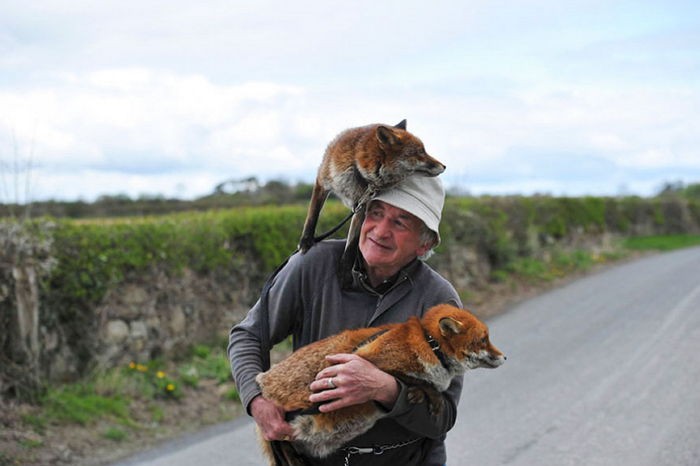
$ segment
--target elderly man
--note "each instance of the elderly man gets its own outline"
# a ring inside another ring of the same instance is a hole
[[[344,241],[334,240],[318,243],[305,254],[295,254],[276,277],[269,294],[269,326],[271,345],[292,334],[295,349],[346,329],[404,321],[412,315],[420,316],[433,305],[448,303],[461,307],[460,300],[453,286],[419,259],[428,257],[440,240],[438,228],[444,201],[444,191],[439,178],[413,176],[394,188],[378,195],[369,203],[360,236],[358,259],[353,269],[353,286],[343,290],[337,277],[337,265],[345,245]],[[455,378],[444,394],[446,408],[437,416],[431,416],[426,403],[410,404],[407,400],[407,389],[401,382],[360,357],[348,353],[332,356],[333,365],[320,372],[310,388],[314,391],[310,401],[321,404],[319,409],[324,412],[372,400],[381,405],[388,413],[374,427],[351,442],[348,447],[374,447],[384,452],[380,455],[366,454],[354,461],[364,465],[443,465],[446,461],[444,442],[445,434],[454,424],[462,383],[461,377]],[[268,440],[285,440],[294,435],[280,407],[261,396],[254,377],[262,370],[262,352],[269,352],[269,347],[263,348],[259,337],[260,305],[259,300],[241,323],[233,327],[230,334],[229,353],[233,373],[244,405]],[[308,458],[308,464],[344,464],[357,450],[342,449],[324,460]]]

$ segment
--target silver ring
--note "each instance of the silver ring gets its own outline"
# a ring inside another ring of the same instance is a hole
[[[327,380],[327,384],[329,389],[335,389],[336,387],[336,386],[333,381],[333,378],[331,377],[330,376]]]

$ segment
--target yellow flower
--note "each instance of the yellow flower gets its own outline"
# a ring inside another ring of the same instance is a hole
[[[137,363],[136,368],[139,372],[147,372],[148,370],[149,369],[145,366],[146,365],[138,364]]]
[[[156,374],[157,378],[161,379],[165,377],[167,375],[162,371],[158,371]]]
[[[132,361],[132,362],[129,363],[129,368],[131,369],[135,369],[136,367],[136,363]]]
[[[169,383],[168,385],[167,383],[166,390],[169,391],[171,391],[170,392],[175,390],[175,385],[171,383]]]

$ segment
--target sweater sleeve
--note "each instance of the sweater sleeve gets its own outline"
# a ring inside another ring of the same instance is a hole
[[[457,406],[462,389],[463,377],[459,376],[454,378],[446,391],[441,393],[443,400],[442,410],[435,416],[431,415],[427,401],[415,405],[408,401],[408,388],[399,380],[400,390],[398,398],[392,409],[387,415],[405,428],[422,436],[430,438],[439,438],[448,432],[455,425],[457,413]]]
[[[408,388],[399,380],[401,389],[396,402],[388,415],[405,428],[422,436],[435,439],[443,436],[455,425],[457,414],[457,408],[461,394],[463,382],[463,376],[457,376],[451,382],[447,389],[439,395],[443,397],[442,410],[436,415],[432,415],[427,402],[415,404],[408,402]],[[431,271],[431,278],[423,277],[425,283],[431,283],[430,289],[436,294],[430,297],[430,306],[445,303],[459,307],[463,307],[460,297],[452,285],[442,277]]]
[[[263,349],[260,338],[261,312],[263,312],[260,300],[251,308],[243,321],[232,327],[229,336],[228,354],[233,376],[240,395],[242,404],[250,415],[250,402],[261,393],[255,378],[263,370],[262,356],[263,352],[269,352],[274,344],[278,343],[291,334],[297,318],[297,311],[299,307],[299,284],[300,263],[299,254],[291,257],[289,261],[273,279],[273,283],[270,289],[268,303],[270,346]]]

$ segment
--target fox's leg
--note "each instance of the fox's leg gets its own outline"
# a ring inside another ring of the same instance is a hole
[[[427,399],[429,411],[433,417],[439,416],[444,408],[445,400],[441,394],[432,386],[422,384],[422,386],[410,386],[408,389],[408,401],[412,404],[418,404],[423,402]]]
[[[445,399],[439,391],[432,385],[420,379],[403,374],[399,375],[394,374],[406,384],[408,393],[407,395],[409,403],[414,404],[418,404],[427,401],[429,411],[432,416],[438,416],[444,408]]]
[[[299,244],[299,248],[302,253],[306,253],[314,244],[315,231],[321,210],[330,191],[325,189],[319,181],[318,179],[314,186],[301,238]]]
[[[353,215],[349,229],[348,236],[345,249],[342,256],[339,264],[338,273],[340,279],[341,287],[345,289],[349,288],[352,284],[352,270],[358,253],[359,241],[361,227],[365,217],[365,211],[363,206],[360,206]]]

